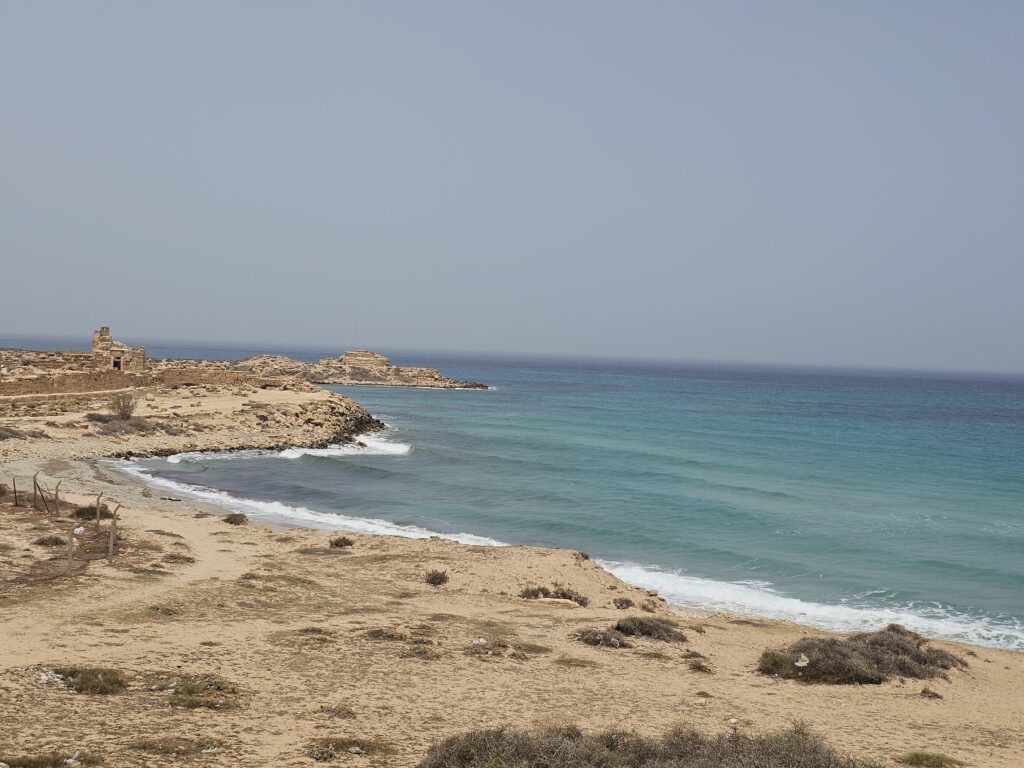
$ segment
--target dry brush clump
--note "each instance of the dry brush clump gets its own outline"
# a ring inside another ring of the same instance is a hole
[[[586,644],[598,647],[616,648],[631,648],[632,644],[628,642],[624,634],[613,628],[603,629],[589,628],[585,628],[577,631],[574,635],[575,639]]]
[[[342,535],[331,538],[329,543],[331,548],[339,549],[352,547],[355,543],[354,540],[347,536]]]
[[[629,616],[621,619],[614,625],[614,629],[628,636],[646,637],[652,639],[671,642],[687,642],[687,636],[677,628],[674,622],[666,618],[656,617]]]
[[[957,768],[966,764],[962,761],[941,753],[934,753],[922,751],[912,751],[895,758],[897,762],[906,765],[921,768]]]
[[[117,670],[107,668],[78,666],[55,667],[52,671],[62,679],[66,687],[76,692],[94,695],[108,695],[120,693],[127,689],[128,681],[124,674]]]
[[[519,593],[519,597],[525,599],[531,599],[548,598],[569,600],[576,603],[582,607],[587,607],[589,604],[589,599],[577,591],[554,582],[551,588],[543,586],[528,586],[523,588]]]
[[[8,755],[0,752],[0,764],[6,765],[10,768],[63,768],[68,765],[74,765],[91,766],[101,764],[100,760],[94,756],[83,754],[78,751],[71,750],[66,752],[52,752],[30,755]]]
[[[205,754],[212,754],[221,750],[223,744],[220,740],[210,737],[187,737],[165,736],[163,737],[147,737],[138,739],[128,744],[129,749],[160,755],[179,757],[195,756]]]
[[[208,673],[193,675],[176,679],[168,690],[172,691],[169,701],[170,706],[190,709],[204,708],[211,709],[225,709],[233,707],[238,690],[234,684],[217,675]]]
[[[425,582],[429,585],[434,586],[441,586],[445,584],[449,581],[449,577],[447,571],[443,570],[434,569],[427,572],[424,577]]]
[[[232,513],[223,517],[222,520],[226,523],[237,526],[246,525],[250,519],[243,513]]]
[[[676,728],[657,740],[624,731],[611,731],[588,734],[573,726],[528,732],[501,729],[473,731],[449,738],[433,746],[417,768],[529,768],[533,766],[561,766],[577,768],[878,768],[878,764],[841,755],[820,737],[800,724],[788,729],[757,735],[734,732],[711,737],[689,728]]]
[[[379,755],[385,755],[393,752],[393,748],[385,742],[376,739],[364,738],[336,737],[316,738],[308,743],[305,752],[307,756],[318,762],[330,762],[341,756],[362,755],[374,756]]]
[[[757,669],[763,674],[812,683],[841,684],[879,684],[895,676],[919,679],[948,678],[947,671],[957,667],[964,668],[968,665],[963,659],[944,650],[930,647],[926,638],[899,625],[891,624],[880,631],[854,634],[844,639],[829,637],[810,637],[801,639],[784,649],[769,649],[762,654]]]

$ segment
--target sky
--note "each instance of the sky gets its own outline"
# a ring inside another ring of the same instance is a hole
[[[1024,4],[995,2],[546,2],[212,2],[0,1],[0,335],[81,334],[109,324],[117,337],[149,339],[652,358],[681,360],[1024,372],[1024,44]]]

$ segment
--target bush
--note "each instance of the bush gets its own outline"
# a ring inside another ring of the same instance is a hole
[[[179,679],[175,681],[170,701],[171,706],[193,709],[199,708],[220,709],[229,708],[234,702],[231,697],[238,692],[235,686],[228,681],[214,674],[200,674]]]
[[[58,535],[49,535],[35,539],[32,543],[38,546],[46,546],[50,547],[63,546],[67,545],[67,541]]]
[[[432,586],[440,586],[445,584],[450,580],[446,570],[429,570],[425,575],[425,582]]]
[[[128,420],[133,416],[137,406],[137,400],[134,394],[125,392],[115,394],[111,399],[110,406],[111,413],[117,418],[121,420]]]
[[[109,695],[122,692],[127,689],[127,678],[120,672],[113,669],[94,667],[87,667],[68,666],[53,669],[54,673],[62,677],[66,686],[76,692],[97,695]]]
[[[965,660],[944,650],[928,647],[926,638],[899,625],[892,624],[879,631],[870,633],[857,633],[845,639],[830,637],[810,637],[799,640],[785,649],[770,649],[762,653],[757,670],[763,674],[812,683],[845,684],[879,684],[895,676],[919,679],[948,678],[946,672],[955,667],[967,667]]]
[[[223,521],[231,525],[239,526],[248,524],[248,516],[242,513],[232,513],[222,517]]]
[[[624,610],[628,609],[634,606],[634,601],[627,597],[616,597],[613,601],[614,606],[619,609]]]
[[[139,739],[129,743],[128,748],[135,750],[142,751],[154,754],[180,756],[192,756],[202,754],[204,750],[219,750],[223,743],[218,740],[210,737],[189,738],[173,737],[145,738]]]
[[[593,628],[586,628],[580,630],[575,633],[574,637],[581,642],[593,646],[613,648],[628,648],[632,647],[624,635],[620,632],[612,628],[602,630]]]
[[[339,757],[354,754],[376,755],[387,754],[393,751],[389,745],[383,742],[371,739],[347,738],[329,738],[317,738],[308,743],[305,751],[307,756],[318,762],[329,762]]]
[[[9,756],[0,752],[0,762],[12,768],[63,768],[72,757],[80,764],[89,766],[96,765],[99,761],[91,756],[82,754],[72,750],[63,753],[53,752],[28,756]]]
[[[552,598],[570,600],[583,607],[589,606],[589,598],[574,590],[555,583],[551,588],[540,586],[528,586],[523,588],[520,592],[519,596],[524,599]]]
[[[96,504],[76,507],[73,513],[74,517],[80,520],[95,520],[97,515]],[[100,519],[113,519],[113,513],[105,504],[101,503],[99,509],[99,515]]]
[[[577,768],[780,768],[878,768],[876,763],[841,756],[821,738],[800,724],[787,729],[756,736],[733,732],[710,737],[692,729],[676,728],[659,739],[646,738],[630,732],[616,731],[587,734],[574,726],[550,728],[542,731],[526,732],[503,729],[473,731],[451,737],[433,746],[417,768],[490,768],[494,766],[571,766]]]
[[[354,540],[347,536],[342,535],[331,538],[329,543],[332,548],[346,548],[351,547],[355,544]]]
[[[940,753],[933,753],[921,751],[913,751],[900,756],[896,758],[896,762],[911,766],[918,766],[922,768],[955,768],[958,766],[963,766],[964,762]]]
[[[713,674],[713,670],[709,664],[702,658],[693,658],[688,661],[688,668],[692,671],[709,674]]]
[[[687,638],[670,620],[656,617],[648,617],[632,616],[621,619],[614,625],[614,629],[628,636],[640,636],[663,641],[686,642]]]

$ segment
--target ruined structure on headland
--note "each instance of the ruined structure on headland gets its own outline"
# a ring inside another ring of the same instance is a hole
[[[94,368],[100,370],[118,370],[130,373],[144,373],[146,369],[146,355],[144,347],[134,348],[112,339],[109,326],[104,326],[92,332],[91,360]]]

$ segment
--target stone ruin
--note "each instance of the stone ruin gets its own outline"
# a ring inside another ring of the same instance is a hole
[[[93,331],[91,353],[92,367],[97,370],[116,370],[131,373],[146,373],[146,355],[144,347],[134,348],[112,339],[108,325]]]

